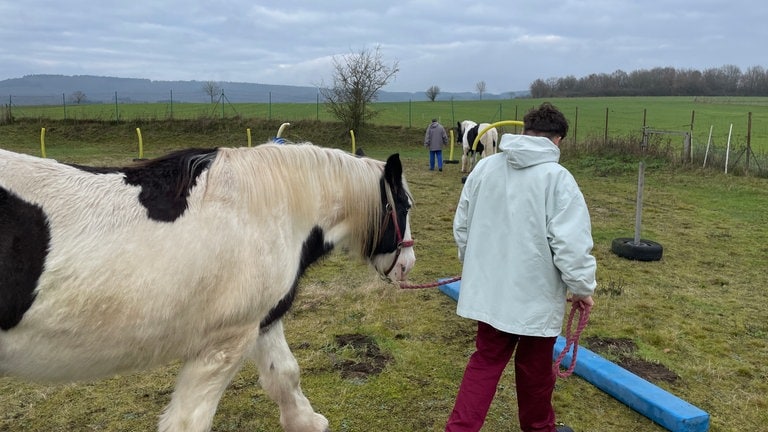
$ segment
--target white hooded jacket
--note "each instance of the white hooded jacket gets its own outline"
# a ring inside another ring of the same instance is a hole
[[[560,150],[546,137],[504,134],[499,145],[500,153],[482,159],[467,178],[460,197],[454,220],[454,234],[463,268],[457,311],[460,316],[484,322],[503,332],[529,336],[552,337],[560,334],[564,317],[567,291],[580,296],[592,296],[595,286],[596,261],[591,254],[593,245],[589,213],[583,196],[573,176],[559,163]]]

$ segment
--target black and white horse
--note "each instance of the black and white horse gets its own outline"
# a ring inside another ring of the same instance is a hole
[[[299,386],[299,367],[284,338],[282,318],[293,302],[301,276],[309,266],[336,248],[365,259],[382,276],[402,281],[415,263],[408,213],[412,203],[398,154],[390,156],[386,163],[308,144],[286,145],[267,144],[256,147],[183,150],[127,168],[89,168],[0,150],[0,374],[50,382],[91,379],[161,365],[180,358],[184,362],[171,401],[159,419],[159,431],[208,431],[223,391],[246,359],[256,362],[264,391],[279,405],[283,430],[320,432],[328,429],[327,418],[314,412]]]
[[[470,172],[477,161],[479,155],[481,158],[495,153],[498,140],[498,132],[496,128],[490,128],[479,140],[475,149],[471,148],[480,131],[491,125],[488,123],[482,123],[478,124],[470,120],[466,120],[461,122],[457,122],[457,136],[456,140],[462,144],[463,153],[462,154],[462,163],[461,172]]]

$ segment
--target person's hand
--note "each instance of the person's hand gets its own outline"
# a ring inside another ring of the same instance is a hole
[[[594,305],[594,301],[591,296],[585,296],[573,295],[570,300],[580,308],[592,307]]]

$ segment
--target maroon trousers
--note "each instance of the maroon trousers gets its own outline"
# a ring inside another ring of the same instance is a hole
[[[446,427],[445,432],[477,432],[482,427],[504,369],[514,353],[516,389],[520,425],[523,432],[555,432],[555,417],[551,400],[556,378],[553,368],[552,357],[556,337],[537,337],[516,335],[502,332],[483,322],[478,322],[476,341],[476,350],[470,358],[463,377],[454,407]]]

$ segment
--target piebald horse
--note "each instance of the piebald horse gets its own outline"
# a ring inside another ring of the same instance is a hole
[[[183,363],[171,400],[159,420],[159,431],[208,431],[223,392],[246,359],[256,362],[263,390],[279,405],[281,424],[285,431],[327,431],[328,419],[315,412],[300,388],[299,367],[286,342],[281,319],[292,305],[302,273],[313,263],[337,248],[366,260],[382,277],[403,281],[415,262],[409,219],[411,199],[398,154],[390,156],[386,163],[306,143],[294,145],[266,144],[252,148],[189,149],[123,168],[98,168],[64,164],[51,160],[0,150],[0,376],[16,376],[45,383],[93,379],[163,365],[179,358]]]
[[[470,119],[457,123],[457,142],[461,142],[463,151],[461,172],[467,172],[471,171],[479,156],[481,158],[495,153],[498,140],[498,132],[496,128],[491,128],[482,136],[478,142],[477,146],[473,151],[472,146],[480,131],[491,125],[488,123],[482,123],[478,124]]]

